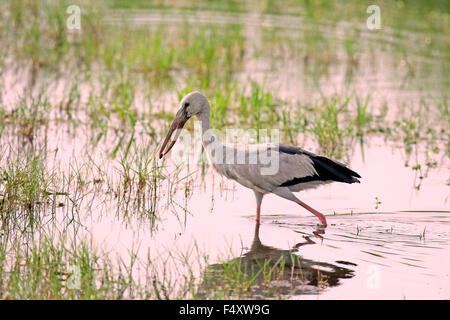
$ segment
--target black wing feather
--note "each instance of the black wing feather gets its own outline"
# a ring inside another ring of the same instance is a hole
[[[318,156],[310,152],[295,147],[279,145],[279,152],[289,154],[300,154],[308,156],[313,161],[313,165],[317,173],[317,175],[295,178],[287,181],[279,186],[289,186],[312,181],[334,181],[346,183],[359,183],[358,178],[362,177],[357,173],[348,168],[343,164],[331,159],[322,156]]]

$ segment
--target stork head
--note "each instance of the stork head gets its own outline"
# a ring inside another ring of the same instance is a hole
[[[203,114],[209,117],[209,110],[210,106],[207,98],[199,92],[195,91],[190,93],[183,97],[180,103],[180,107],[172,123],[166,136],[159,152],[159,158],[161,158],[169,152],[176,142],[181,132],[181,130],[187,121],[193,116],[200,118]],[[173,134],[176,131],[174,139],[169,143]]]

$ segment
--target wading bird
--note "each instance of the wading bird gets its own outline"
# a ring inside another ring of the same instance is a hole
[[[200,120],[202,128],[202,143],[207,152],[216,171],[228,178],[236,181],[242,185],[253,190],[256,198],[256,223],[259,227],[262,198],[265,194],[272,193],[297,203],[318,217],[322,226],[326,227],[327,223],[325,216],[298,199],[293,193],[313,188],[333,182],[352,183],[359,183],[360,175],[338,162],[325,157],[316,155],[296,147],[280,145],[275,147],[268,147],[264,150],[251,151],[247,150],[238,150],[222,144],[210,133],[210,104],[207,98],[199,92],[192,92],[183,97],[180,103],[180,108],[175,117],[164,140],[159,153],[159,159],[167,154],[176,142],[184,125],[194,115]],[[268,169],[267,161],[262,161],[262,154],[270,155],[269,160],[278,161],[276,172],[270,174],[264,173],[264,169]],[[229,159],[228,155],[233,155],[234,159]],[[227,160],[222,158],[227,154]],[[175,137],[171,138],[175,131]],[[251,162],[250,159],[257,159]]]

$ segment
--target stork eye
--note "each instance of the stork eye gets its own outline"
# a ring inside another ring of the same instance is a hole
[[[189,105],[189,102],[186,102],[184,105],[185,108],[189,107],[190,103]]]

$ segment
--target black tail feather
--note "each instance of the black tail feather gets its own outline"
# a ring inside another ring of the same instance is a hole
[[[312,153],[299,148],[287,146],[279,145],[279,152],[282,152],[290,154],[303,154],[309,157],[313,161],[313,165],[317,173],[317,175],[299,178],[295,178],[289,181],[285,182],[282,186],[287,186],[309,181],[318,180],[327,181],[329,180],[346,183],[359,183],[361,182],[357,179],[362,177],[357,173],[348,168],[343,164],[337,161],[322,156],[318,156]]]
[[[325,157],[319,156],[313,156],[311,158],[314,164],[314,168],[316,169],[317,173],[321,180],[330,180],[347,183],[359,183],[358,178],[362,178],[359,174],[346,167],[345,165],[338,162]]]

